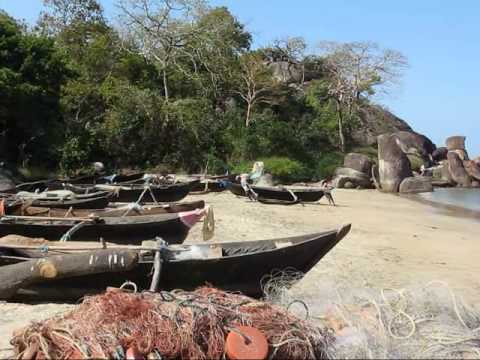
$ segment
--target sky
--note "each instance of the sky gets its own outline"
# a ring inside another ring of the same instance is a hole
[[[382,104],[409,123],[414,130],[427,136],[438,146],[444,145],[446,137],[453,135],[465,135],[467,139],[467,149],[472,157],[480,155],[480,106],[480,44],[480,0],[453,1],[449,0],[408,0],[396,1],[374,0],[298,0],[294,2],[279,0],[210,0],[212,5],[227,6],[254,36],[254,46],[264,46],[275,39],[290,36],[300,36],[306,39],[313,52],[320,41],[374,41],[385,47],[400,51],[409,59],[409,65],[400,84],[390,96],[379,99]],[[16,18],[23,19],[33,24],[42,8],[42,0],[0,0],[0,7]],[[113,0],[100,0],[109,17],[114,17],[116,10]]]

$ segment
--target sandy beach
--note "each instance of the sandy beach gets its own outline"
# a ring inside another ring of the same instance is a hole
[[[480,294],[480,263],[477,258],[480,253],[480,221],[470,218],[463,218],[439,211],[426,204],[373,190],[334,190],[337,207],[329,206],[324,199],[320,204],[288,206],[266,205],[251,202],[244,198],[237,198],[228,192],[191,196],[188,200],[203,198],[214,207],[216,222],[215,236],[211,241],[253,240],[307,233],[332,228],[345,223],[352,223],[351,233],[303,278],[294,290],[309,297],[322,296],[321,288],[327,284],[346,283],[353,288],[396,288],[415,287],[437,280],[448,283],[453,290],[468,301],[474,301]],[[47,317],[69,309],[73,305],[53,304],[29,305],[1,303],[0,308],[0,357],[7,356],[11,331],[32,321]],[[197,225],[191,232],[187,242],[201,242],[201,226]]]

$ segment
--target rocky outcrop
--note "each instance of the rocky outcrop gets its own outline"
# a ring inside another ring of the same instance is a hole
[[[457,149],[453,150],[449,150],[449,152],[453,152],[457,154],[460,158],[462,161],[467,160],[469,160],[468,154],[466,150],[460,149]]]
[[[448,169],[451,176],[454,182],[460,186],[465,187],[471,187],[471,179],[469,175],[465,169],[463,165],[463,161],[462,160],[457,153],[453,151],[449,151],[447,155],[448,161]]]
[[[378,135],[388,133],[392,133],[400,131],[413,131],[411,127],[404,121],[387,110],[377,106],[369,105],[371,106],[366,106],[359,111],[359,124],[354,128],[351,136],[356,143],[363,146],[368,146],[376,144]]]
[[[267,64],[272,73],[273,77],[278,81],[285,84],[296,83],[302,83],[304,74],[303,71],[303,65],[286,61],[274,61]]]
[[[344,161],[344,167],[347,168],[353,169],[364,174],[369,175],[371,174],[372,162],[368,156],[364,154],[354,153],[350,153],[345,156]]]
[[[432,155],[432,159],[437,162],[439,162],[443,160],[446,160],[447,158],[448,149],[445,147],[440,147],[433,151]]]
[[[433,188],[431,180],[429,177],[418,176],[416,177],[409,177],[404,179],[401,183],[399,188],[399,192],[407,194],[416,193],[429,192],[433,191]]]
[[[433,177],[435,180],[439,180],[447,182],[448,184],[455,185],[455,183],[450,173],[449,168],[449,164],[448,160],[444,160],[439,163],[439,164],[436,169],[433,173]]]
[[[412,155],[420,157],[426,161],[430,159],[431,154],[435,151],[436,147],[430,139],[423,135],[416,133],[412,131],[398,131],[393,134],[397,140],[397,144],[405,154]]]
[[[400,184],[405,178],[413,176],[410,166],[410,163],[405,153],[401,149],[397,141],[397,137],[389,134],[384,134],[379,136],[378,137],[378,163],[379,181],[382,191],[389,192],[398,192]]]
[[[480,164],[478,164],[474,161],[468,160],[464,161],[463,160],[463,165],[468,175],[472,178],[478,181],[480,181]]]
[[[446,146],[448,150],[465,150],[465,143],[466,137],[464,136],[452,136],[446,139]]]
[[[372,188],[372,182],[370,176],[364,173],[351,168],[342,167],[335,170],[335,176],[333,182],[333,186],[337,188]]]

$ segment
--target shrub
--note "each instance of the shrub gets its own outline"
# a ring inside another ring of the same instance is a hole
[[[343,162],[344,154],[337,152],[331,152],[322,155],[316,159],[315,164],[313,167],[313,172],[310,176],[315,180],[319,180],[327,178],[332,177],[336,168],[342,166]]]

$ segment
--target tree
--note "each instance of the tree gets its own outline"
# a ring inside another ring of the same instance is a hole
[[[0,67],[0,129],[4,158],[14,163],[19,163],[25,166],[30,162],[52,162],[54,151],[63,130],[59,102],[61,88],[69,75],[64,58],[57,52],[51,39],[29,33],[19,24],[5,13],[0,11]]]
[[[249,49],[251,41],[251,34],[246,31],[241,23],[224,7],[216,7],[218,8],[209,9],[199,17],[195,27],[198,29],[197,36],[188,45],[191,54],[195,57],[198,71],[192,73],[196,75],[195,79],[200,81],[204,96],[213,97],[214,103],[223,102],[229,94],[229,90],[237,77],[238,67],[238,59],[241,53]]]
[[[241,69],[239,83],[236,92],[243,99],[247,105],[245,124],[247,128],[251,122],[251,114],[254,106],[259,103],[272,103],[272,92],[276,86],[276,83],[272,76],[270,69],[266,65],[262,56],[254,53],[245,53],[240,59],[240,65]]]
[[[105,20],[102,7],[96,0],[44,0],[44,7],[49,10],[41,13],[38,25],[38,30],[45,34],[53,36],[58,34],[75,24],[105,24]]]
[[[304,57],[305,51],[307,46],[305,40],[301,37],[285,37],[287,38],[276,39],[271,45],[261,51],[267,58],[269,62],[285,61],[291,63],[298,63],[302,62]]]
[[[134,44],[138,52],[156,64],[163,78],[164,94],[165,100],[168,104],[170,96],[168,77],[168,71],[171,66],[181,70],[179,59],[186,58],[191,60],[191,65],[196,68],[195,58],[187,45],[198,33],[198,29],[193,26],[200,12],[204,11],[205,5],[202,0],[121,0],[118,5],[122,12],[121,18],[124,26],[125,37]]]
[[[320,45],[324,59],[323,64],[328,80],[328,96],[335,101],[338,120],[338,128],[341,152],[345,152],[345,138],[344,129],[345,121],[351,118],[355,110],[363,98],[367,99],[377,93],[387,93],[390,87],[398,80],[407,64],[406,58],[398,51],[380,48],[378,44],[367,42],[338,43],[332,42],[325,42]]]

